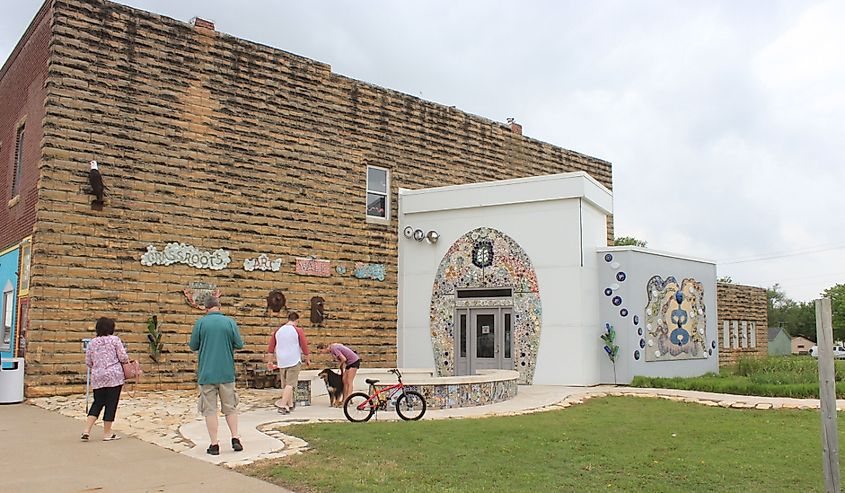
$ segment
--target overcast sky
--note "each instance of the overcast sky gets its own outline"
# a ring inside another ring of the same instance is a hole
[[[766,287],[779,282],[793,300],[814,300],[822,289],[845,282],[845,59],[845,2],[839,1],[556,1],[327,1],[317,2],[257,0],[125,0],[126,4],[188,22],[195,15],[215,22],[217,30],[328,63],[335,72],[503,122],[511,116],[523,125],[525,135],[613,162],[615,234],[646,240],[649,248],[718,261],[718,275],[732,277],[735,282]],[[0,26],[0,59],[6,59],[42,2],[36,0],[4,0]]]

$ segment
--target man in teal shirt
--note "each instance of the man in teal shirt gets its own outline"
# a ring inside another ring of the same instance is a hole
[[[219,396],[221,404],[221,409],[231,433],[232,449],[237,452],[243,450],[238,431],[238,418],[237,409],[238,399],[235,389],[234,350],[242,348],[244,344],[234,320],[222,314],[219,299],[215,297],[209,297],[205,303],[207,314],[196,322],[193,328],[189,345],[193,351],[198,351],[198,376],[199,394],[198,409],[205,419],[211,443],[206,452],[211,455],[219,455],[217,401]]]

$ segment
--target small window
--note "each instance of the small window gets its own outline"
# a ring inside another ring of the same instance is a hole
[[[756,348],[757,344],[756,343],[756,326],[755,322],[749,322],[750,332],[750,347],[755,348]]]
[[[2,325],[0,325],[0,350],[9,351],[11,348],[12,320],[14,311],[14,297],[13,289],[10,283],[8,281],[3,292],[2,307]]]
[[[368,165],[367,171],[366,210],[366,215],[371,218],[390,219],[390,205],[389,192],[390,188],[389,177],[389,170]]]
[[[460,338],[460,351],[459,353],[461,358],[465,358],[467,354],[467,314],[460,314],[460,333],[459,331]]]
[[[21,125],[18,129],[16,139],[15,153],[14,158],[13,177],[11,195],[13,198],[19,194],[20,184],[22,171],[23,155],[23,149],[25,133],[25,126]]]

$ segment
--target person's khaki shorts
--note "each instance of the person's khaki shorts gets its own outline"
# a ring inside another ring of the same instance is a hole
[[[282,388],[289,386],[295,389],[297,388],[298,377],[301,369],[301,362],[291,367],[283,368],[279,368],[281,384]]]
[[[236,409],[239,401],[235,388],[235,382],[219,384],[204,384],[199,386],[198,412],[204,416],[213,416],[217,414],[217,408],[218,394],[221,402],[221,410],[224,415],[228,415],[236,413]]]

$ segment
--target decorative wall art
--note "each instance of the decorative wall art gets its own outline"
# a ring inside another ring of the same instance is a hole
[[[278,313],[286,308],[286,298],[282,291],[278,289],[275,289],[270,291],[267,297],[267,312],[273,312]]]
[[[267,254],[262,254],[254,259],[245,259],[243,263],[244,270],[249,271],[253,271],[257,270],[278,272],[281,268],[282,260],[281,258],[271,261]]]
[[[648,302],[646,307],[645,361],[665,361],[691,359],[701,359],[709,357],[712,350],[708,350],[705,337],[706,331],[706,314],[702,284],[693,279],[685,279],[679,284],[674,277],[668,277],[665,281],[659,276],[654,276],[647,283]]]
[[[384,264],[367,264],[359,262],[355,264],[354,276],[359,279],[371,279],[381,281],[385,280],[385,268]]]
[[[330,266],[330,261],[326,260],[320,260],[313,258],[296,258],[296,262],[295,273],[299,275],[304,275],[324,277],[328,277],[331,275]]]
[[[199,309],[205,309],[204,304],[207,299],[212,296],[219,298],[220,296],[220,290],[213,284],[202,282],[192,282],[182,291],[188,304],[194,308]]]
[[[514,322],[513,332],[514,369],[520,372],[519,383],[532,383],[535,368],[540,335],[542,310],[536,274],[530,259],[523,249],[510,237],[495,229],[483,227],[470,231],[458,239],[445,254],[436,273],[432,296],[430,315],[433,350],[438,375],[449,376],[456,374],[454,354],[456,290],[466,288],[509,287],[513,289],[512,306]],[[478,251],[485,252],[479,258]],[[474,261],[479,260],[480,267]]]
[[[313,296],[310,301],[310,320],[313,324],[320,325],[323,323],[325,317],[324,306],[324,298],[317,296]]]
[[[623,283],[627,280],[628,276],[622,269],[623,267],[619,262],[614,260],[614,256],[610,253],[606,253],[603,258],[610,268],[615,271],[614,278],[615,282],[613,282],[602,291],[606,298],[606,302],[610,303],[615,307],[619,307],[618,312],[620,317],[627,318],[630,312],[624,305],[624,301],[622,297],[614,294],[618,291]],[[642,329],[639,325],[639,317],[635,314],[631,319],[634,330],[636,330],[639,336],[642,336]],[[639,360],[641,355],[640,351],[634,351],[632,354],[634,360]],[[614,371],[614,381],[616,380],[615,369],[615,364],[616,356],[612,359]],[[644,339],[640,339],[641,347],[644,347]]]
[[[153,245],[148,245],[146,253],[142,256],[141,261],[142,265],[148,266],[157,265],[170,265],[176,263],[183,263],[196,268],[207,268],[213,270],[223,270],[231,261],[229,252],[222,249],[218,249],[210,252],[206,251],[202,251],[193,246],[182,243],[171,242],[167,244],[162,252],[158,251]]]
[[[347,271],[347,267],[344,265],[339,265],[335,267],[336,272],[340,275],[346,275]]]

